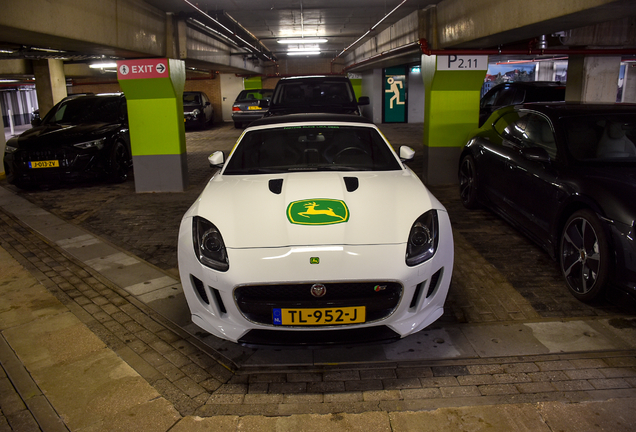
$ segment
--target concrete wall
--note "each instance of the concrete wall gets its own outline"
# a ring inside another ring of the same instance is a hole
[[[408,99],[408,113],[407,115],[408,123],[423,123],[424,119],[425,90],[421,72],[422,71],[412,72],[412,68],[409,68],[408,77],[408,91],[407,95]]]

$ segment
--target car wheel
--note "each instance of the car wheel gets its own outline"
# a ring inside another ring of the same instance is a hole
[[[605,287],[609,272],[609,247],[605,232],[598,217],[592,212],[588,210],[579,210],[570,216],[566,223],[561,235],[560,246],[560,260],[561,268],[569,290],[576,298],[582,301],[590,301],[596,299]]]
[[[468,209],[474,209],[479,207],[477,199],[477,174],[474,159],[472,156],[468,155],[462,159],[459,170],[460,196],[463,206]]]
[[[120,183],[127,180],[130,167],[130,160],[129,153],[125,144],[120,141],[117,141],[111,150],[109,164],[109,180],[114,183]]]

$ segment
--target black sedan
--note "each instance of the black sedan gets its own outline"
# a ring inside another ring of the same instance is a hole
[[[598,297],[610,285],[617,286],[632,296],[636,297],[636,105],[618,104],[614,105],[547,103],[519,105],[496,110],[463,148],[459,165],[460,196],[465,207],[474,208],[481,203],[493,210],[536,242],[558,261],[570,292],[581,301],[590,301]]]
[[[127,180],[132,163],[125,96],[121,94],[87,94],[69,96],[53,107],[42,120],[35,120],[33,128],[7,141],[4,156],[4,168],[8,182],[22,188],[26,188],[70,180],[101,178],[106,178],[113,182],[121,182]]]
[[[183,94],[184,121],[186,127],[194,127],[205,128],[212,125],[214,121],[214,110],[209,98],[206,93],[199,91],[188,91]]]

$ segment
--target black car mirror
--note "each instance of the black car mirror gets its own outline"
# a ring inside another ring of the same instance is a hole
[[[368,105],[370,104],[370,100],[369,97],[365,96],[361,96],[358,101],[358,105]]]
[[[544,148],[538,147],[533,147],[529,148],[525,148],[520,150],[520,154],[525,158],[532,161],[540,162],[544,163],[546,162],[550,162],[550,157],[548,153]]]
[[[258,105],[262,108],[268,108],[270,103],[268,99],[263,99],[259,101]]]
[[[40,126],[42,123],[42,122],[41,118],[35,118],[31,120],[31,126],[34,127]]]

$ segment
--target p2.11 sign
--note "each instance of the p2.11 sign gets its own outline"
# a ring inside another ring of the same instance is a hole
[[[475,71],[484,70],[484,71],[488,69],[488,56],[450,55],[441,55],[437,57],[437,70],[448,70],[461,71],[470,70]]]

